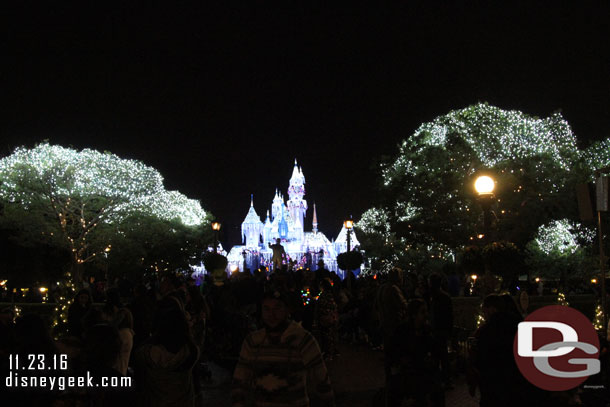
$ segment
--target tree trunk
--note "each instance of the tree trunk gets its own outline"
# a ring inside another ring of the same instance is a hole
[[[72,279],[74,283],[78,288],[82,288],[83,284],[82,277],[82,263],[80,263],[78,258],[75,254],[72,257],[72,263],[71,267]]]

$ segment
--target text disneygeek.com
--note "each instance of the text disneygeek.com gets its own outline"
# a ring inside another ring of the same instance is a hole
[[[104,376],[100,377],[92,377],[88,371],[85,376],[26,376],[12,371],[5,379],[5,384],[7,388],[18,389],[47,389],[51,391],[56,390],[62,391],[68,388],[126,388],[131,387],[131,377],[108,377]]]

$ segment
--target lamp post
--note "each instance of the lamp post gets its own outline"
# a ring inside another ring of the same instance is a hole
[[[349,219],[344,221],[344,226],[346,229],[347,234],[346,238],[347,248],[347,252],[349,253],[351,249],[351,233],[353,226],[353,219]],[[349,268],[347,271],[346,269],[346,278],[348,279],[347,284],[348,290],[351,291],[351,277],[349,276],[350,272]]]
[[[351,233],[353,226],[353,220],[349,219],[349,220],[344,221],[344,227],[346,228],[347,232],[347,251],[348,253],[351,249]]]
[[[605,167],[595,171],[596,181],[597,215],[600,263],[601,285],[601,297],[602,315],[603,323],[602,332],[606,332],[608,321],[608,316],[606,312],[606,258],[604,252],[602,226],[602,222],[601,211],[608,211],[608,186],[609,182],[606,174],[610,171],[610,167]]]
[[[106,281],[108,281],[108,262],[107,260],[109,252],[110,254],[111,249],[111,245],[110,244],[105,248],[103,253],[105,258],[104,267],[104,272]]]
[[[494,198],[493,192],[495,185],[495,181],[489,176],[484,175],[478,177],[473,185],[478,195],[478,201],[482,208],[484,213],[484,241],[487,245],[490,241],[490,223],[491,221],[490,216],[491,208]]]
[[[218,241],[219,240],[218,237],[221,226],[222,225],[218,222],[213,222],[212,224],[212,228],[214,232],[214,252],[217,253]]]

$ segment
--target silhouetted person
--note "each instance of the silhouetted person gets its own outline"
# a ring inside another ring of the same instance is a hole
[[[201,381],[201,372],[199,363],[202,358],[205,337],[207,316],[211,313],[205,300],[198,287],[194,286],[189,286],[187,289],[185,310],[194,343],[200,350],[200,357],[196,366],[194,367],[193,372],[194,390],[195,394],[199,394],[201,390],[200,379]]]
[[[453,309],[450,296],[441,288],[442,277],[438,274],[434,273],[429,276],[430,298],[431,322],[432,334],[439,347],[439,353],[441,368],[443,382],[448,386],[450,381],[450,367],[447,347],[450,339],[453,328]]]
[[[139,398],[143,406],[166,407],[193,406],[195,397],[193,383],[192,370],[199,357],[199,351],[191,338],[187,321],[183,312],[179,308],[171,307],[162,311],[156,320],[158,321],[155,332],[148,342],[135,351],[134,358],[136,376],[139,380],[138,388]]]
[[[135,336],[134,337],[134,348],[136,348],[147,340],[150,336],[152,332],[155,307],[155,302],[144,285],[140,284],[135,286],[133,291],[134,295],[134,301],[129,305],[133,318]]]
[[[106,300],[102,311],[106,320],[111,323],[115,323],[115,324],[118,312],[123,306],[118,288],[111,288],[106,291]]]
[[[393,340],[393,336],[397,327],[406,320],[407,310],[407,302],[402,292],[403,274],[402,270],[398,268],[393,268],[389,273],[387,282],[380,287],[377,294],[375,305],[378,314],[383,336],[383,343],[385,354],[385,364],[386,386],[391,376],[390,365],[391,359],[387,351],[389,345]]]
[[[82,337],[83,329],[83,319],[92,307],[92,301],[91,296],[88,290],[82,289],[76,295],[73,303],[68,310],[68,331],[70,335],[80,338]]]
[[[485,322],[480,328],[478,333],[477,352],[474,363],[478,373],[478,380],[481,396],[480,407],[528,405],[533,401],[527,399],[526,392],[527,386],[525,380],[518,370],[513,353],[513,342],[521,318],[508,308],[508,300],[497,294],[489,294],[484,300],[482,306]]]
[[[316,304],[316,316],[315,320],[319,334],[321,350],[326,359],[332,360],[332,358],[338,354],[336,347],[336,343],[338,332],[338,308],[334,298],[331,284],[326,278],[320,281],[321,292]]]
[[[126,308],[122,308],[117,311],[116,325],[117,326],[121,345],[119,355],[116,363],[114,367],[123,375],[127,374],[129,363],[134,341],[133,318],[131,312]]]
[[[9,372],[6,365],[2,366],[2,382],[0,386],[0,394],[2,394],[2,405],[10,406],[15,405],[31,406],[35,407],[52,405],[53,401],[57,395],[57,388],[52,391],[48,388],[10,388],[6,393],[2,391],[9,373],[16,373],[20,375],[33,377],[34,376],[56,376],[59,372],[51,370],[40,370],[36,367],[41,359],[46,363],[52,363],[53,358],[58,352],[47,325],[39,314],[26,314],[15,321],[15,345],[11,353],[18,356],[21,367],[28,367],[27,372],[13,370]],[[8,362],[8,358],[0,361],[3,364]],[[30,363],[35,369],[29,370]]]
[[[99,387],[86,388],[88,406],[97,407],[115,407],[132,405],[133,400],[130,395],[132,388],[108,387],[102,387],[102,378],[109,378],[110,383],[113,377],[120,384],[120,377],[125,377],[117,369],[117,363],[120,357],[121,347],[121,341],[118,329],[114,326],[106,323],[102,323],[90,327],[85,332],[84,346],[81,355],[83,363],[81,375],[88,371],[93,378],[94,385],[98,383]]]
[[[269,246],[273,251],[272,260],[274,270],[278,270],[282,268],[282,263],[285,256],[285,250],[283,246],[281,244],[281,239],[277,238],[276,243],[272,245],[270,243]]]
[[[387,282],[380,287],[376,299],[376,307],[379,314],[380,322],[383,331],[384,341],[391,339],[398,325],[405,321],[407,312],[407,302],[402,292],[403,274],[402,270],[398,268],[393,268],[389,273]]]
[[[182,290],[183,286],[182,282],[179,277],[172,273],[162,276],[159,289],[160,298],[157,302],[157,308],[160,310],[166,310],[170,308],[176,308],[184,311],[184,307],[186,299],[186,294],[184,290]]]
[[[387,355],[391,357],[390,366],[392,374],[387,389],[387,407],[400,406],[403,398],[414,398],[416,406],[426,406],[430,403],[434,406],[444,406],[445,402],[440,376],[438,346],[433,337],[428,321],[428,312],[426,303],[421,298],[409,301],[407,313],[407,320],[398,327],[389,346]]]

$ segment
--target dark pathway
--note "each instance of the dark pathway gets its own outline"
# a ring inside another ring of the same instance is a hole
[[[340,344],[341,356],[327,363],[335,392],[337,407],[383,407],[382,389],[384,384],[383,361],[383,353],[372,350],[367,346]],[[217,366],[212,365],[213,375],[213,382],[205,383],[203,396],[198,405],[208,407],[230,407],[230,372]],[[473,398],[469,395],[463,377],[457,377],[454,382],[455,388],[446,392],[446,406],[471,407],[478,406],[478,398]]]

